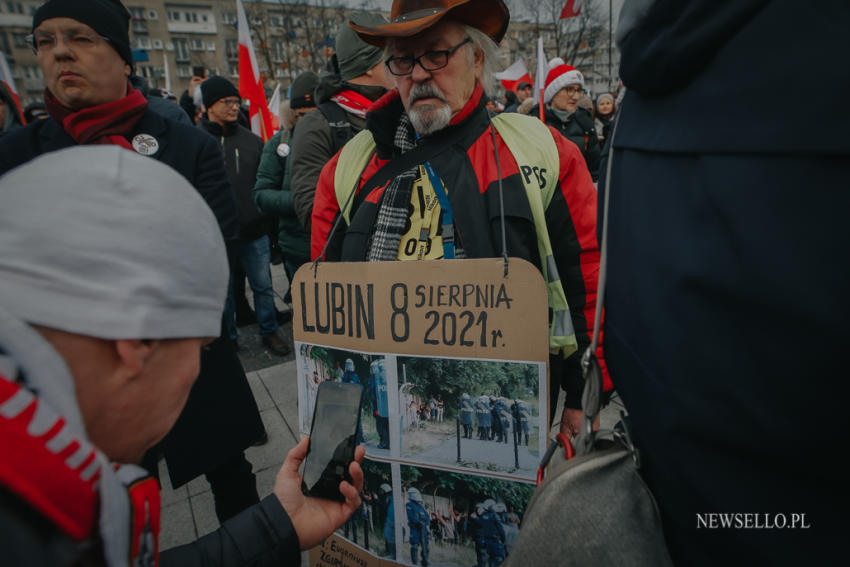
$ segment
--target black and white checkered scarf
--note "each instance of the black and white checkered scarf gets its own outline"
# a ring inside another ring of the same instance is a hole
[[[367,254],[367,261],[390,261],[398,259],[398,250],[407,227],[413,182],[419,177],[419,166],[414,166],[395,177],[385,190],[376,219],[376,223]],[[394,139],[394,147],[398,150],[397,156],[415,148],[415,133],[407,113],[402,112]],[[455,244],[455,258],[461,258],[465,256],[456,239]]]

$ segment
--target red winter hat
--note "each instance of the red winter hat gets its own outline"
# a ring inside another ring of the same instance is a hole
[[[546,78],[544,94],[544,102],[548,104],[555,95],[564,87],[574,84],[579,84],[584,89],[584,78],[580,71],[564,62],[561,58],[555,58],[550,60],[548,65],[549,71]]]

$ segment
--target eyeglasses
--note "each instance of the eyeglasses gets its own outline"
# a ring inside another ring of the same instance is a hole
[[[571,96],[584,94],[586,91],[582,87],[578,86],[570,86],[564,88],[567,94]]]
[[[93,33],[88,33],[75,30],[61,32],[62,43],[76,50],[91,50],[104,41],[110,41],[107,37]],[[53,50],[57,44],[57,35],[43,32],[36,32],[38,33],[26,35],[26,39],[30,44],[35,54],[49,52]]]
[[[460,43],[448,50],[440,50],[428,51],[417,57],[406,56],[402,57],[390,57],[386,62],[387,67],[393,75],[400,76],[404,76],[412,73],[417,62],[425,71],[435,71],[446,67],[450,56],[461,47],[467,43],[471,42],[471,38],[468,37]]]
[[[241,99],[237,98],[223,98],[225,99],[220,99],[216,102],[222,103],[223,105],[230,106],[236,106],[238,107],[241,103]]]

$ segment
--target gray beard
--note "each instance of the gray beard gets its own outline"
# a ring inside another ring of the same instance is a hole
[[[438,131],[448,126],[451,120],[451,109],[447,103],[442,103],[438,105],[421,105],[416,108],[409,111],[408,113],[411,123],[416,131],[421,135],[426,136]]]

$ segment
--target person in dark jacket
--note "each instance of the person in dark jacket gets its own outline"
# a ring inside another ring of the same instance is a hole
[[[255,312],[263,345],[278,356],[286,356],[291,349],[278,334],[278,323],[270,267],[270,246],[268,234],[269,217],[258,209],[253,199],[253,190],[264,145],[260,138],[237,123],[241,100],[238,89],[225,77],[213,76],[202,83],[201,88],[206,113],[198,120],[198,126],[216,138],[221,143],[228,179],[236,202],[240,228],[240,237],[236,244],[236,261],[242,269],[231,274],[232,285],[225,310],[225,321],[229,335],[234,342],[237,338],[236,317],[233,293],[236,278],[247,278],[253,293]]]
[[[614,95],[610,93],[603,93],[598,96],[595,105],[595,127],[599,140],[600,146],[604,146],[605,140],[609,138],[613,127],[613,123],[616,112],[616,107]]]
[[[594,181],[598,180],[598,173],[601,151],[597,133],[594,127],[594,120],[590,113],[579,105],[580,98],[585,95],[584,80],[582,73],[573,67],[565,64],[561,58],[555,58],[549,61],[544,93],[544,110],[545,122],[556,129],[565,137],[578,146]],[[539,118],[539,106],[535,105],[528,114]]]
[[[412,565],[417,565],[421,564],[424,567],[428,567],[429,545],[429,535],[430,517],[424,506],[421,494],[419,490],[415,488],[409,488],[407,492],[408,498],[406,505],[406,513],[409,531],[410,556]]]
[[[23,125],[20,110],[16,102],[11,93],[4,83],[0,82],[0,136],[14,130],[18,129]]]
[[[845,471],[835,460],[849,425],[846,352],[850,273],[847,268],[850,161],[850,114],[832,114],[829,129],[806,132],[787,97],[758,96],[768,92],[793,91],[813,78],[830,88],[806,90],[806,108],[832,108],[835,94],[850,91],[850,68],[822,54],[847,52],[850,3],[822,0],[801,4],[788,0],[743,0],[732,3],[695,0],[683,3],[652,1],[625,3],[617,35],[622,57],[620,75],[628,90],[618,112],[610,153],[608,265],[604,335],[608,366],[631,418],[631,428],[640,451],[643,477],[657,500],[671,557],[678,566],[840,564],[845,554],[847,483]]]
[[[78,146],[44,155],[0,178],[0,191],[7,206],[0,208],[0,438],[3,442],[3,463],[0,467],[0,543],[4,565],[51,566],[90,565],[156,565],[160,512],[159,490],[155,480],[134,464],[174,424],[197,376],[202,349],[218,333],[228,277],[226,248],[216,219],[196,190],[178,173],[164,164],[110,145]],[[357,508],[363,473],[356,462],[349,467],[353,482],[339,485],[345,504],[303,497],[297,470],[306,453],[306,439],[289,453],[276,479],[273,494],[202,539],[161,553],[159,565],[300,565],[299,548],[315,546]],[[181,318],[174,317],[175,304],[181,307]]]
[[[301,74],[293,82],[290,101],[290,107],[295,121],[291,129],[282,129],[269,140],[264,147],[253,192],[254,200],[258,208],[264,212],[279,217],[278,244],[284,255],[284,268],[291,283],[297,268],[309,260],[310,238],[298,219],[295,210],[291,187],[291,162],[292,150],[290,144],[293,132],[301,118],[316,108],[314,92],[319,80],[316,74],[308,71]]]
[[[316,187],[322,168],[352,136],[364,128],[366,121],[366,112],[370,105],[392,87],[392,82],[385,71],[381,50],[363,41],[346,25],[342,25],[337,35],[335,57],[337,72],[322,74],[315,94],[319,112],[310,113],[301,120],[292,137],[292,179],[291,183],[293,200],[297,216],[305,230],[310,234],[311,216]],[[353,13],[351,18],[369,26],[387,22],[379,13]]]
[[[50,116],[0,138],[0,174],[40,155],[77,145],[113,144],[163,162],[177,171],[196,188],[218,219],[220,230],[230,250],[238,237],[239,227],[233,197],[229,188],[221,152],[215,139],[198,129],[166,120],[149,108],[147,100],[127,82],[133,68],[129,39],[130,13],[115,0],[51,0],[40,5],[32,19],[38,59],[47,87],[43,96]],[[144,464],[157,475],[157,454],[164,454],[173,488],[179,487],[203,473],[210,483],[218,517],[223,521],[259,500],[250,463],[244,458],[244,450],[262,438],[265,429],[239,359],[229,339],[219,338],[202,351],[200,375],[175,426]],[[84,47],[74,46],[72,31],[78,32]],[[175,305],[174,318],[181,318],[180,307]]]

